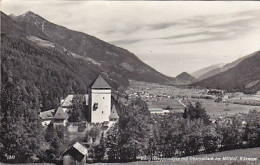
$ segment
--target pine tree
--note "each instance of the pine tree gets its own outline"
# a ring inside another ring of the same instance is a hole
[[[94,159],[97,161],[102,161],[104,157],[106,152],[105,143],[104,135],[103,132],[101,136],[100,143],[92,148],[94,148]]]
[[[0,140],[2,144],[1,155],[1,159],[5,162],[29,162],[32,156],[34,155],[38,156],[41,152],[39,147],[43,144],[42,127],[40,121],[38,117],[39,107],[39,103],[37,99],[30,99],[34,97],[38,99],[37,92],[33,92],[32,87],[27,85],[25,81],[15,81],[11,73],[3,69],[1,73],[3,76],[2,80],[1,97],[1,125],[0,134],[1,132]],[[12,159],[9,159],[10,156],[13,156]]]

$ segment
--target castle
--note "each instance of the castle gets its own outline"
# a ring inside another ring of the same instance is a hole
[[[93,81],[89,87],[88,94],[85,94],[86,109],[87,113],[87,121],[91,123],[117,122],[119,118],[115,106],[112,106],[112,102],[111,97],[112,90],[111,87],[104,78],[100,75],[98,75],[98,77]],[[65,125],[69,116],[68,113],[69,110],[72,105],[73,95],[68,95],[67,98],[61,101],[61,104],[57,111],[53,110],[46,111],[40,113],[40,117],[42,120],[42,125],[46,126],[50,124],[51,122],[55,125]]]

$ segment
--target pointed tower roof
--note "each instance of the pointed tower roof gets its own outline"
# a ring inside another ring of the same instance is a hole
[[[112,108],[111,113],[109,117],[111,119],[119,119],[119,118],[115,105],[113,105]]]
[[[54,119],[66,119],[66,115],[62,108],[60,107],[59,107],[56,112],[54,116]]]
[[[91,89],[111,89],[111,87],[102,76],[100,73],[99,76],[94,80],[90,86]]]

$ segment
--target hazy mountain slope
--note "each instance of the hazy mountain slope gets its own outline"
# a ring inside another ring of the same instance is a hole
[[[108,74],[115,74],[124,78],[129,79],[140,81],[145,81],[159,83],[174,83],[175,79],[166,76],[158,72],[138,59],[135,55],[124,49],[115,46],[105,42],[87,34],[70,30],[64,27],[55,24],[50,22],[39,16],[31,12],[28,12],[20,16],[13,18],[17,21],[21,22],[25,22],[43,33],[47,36],[47,40],[53,43],[57,44],[61,47],[74,54],[78,56],[86,57],[95,64],[99,66],[102,70]],[[42,37],[35,34],[32,35],[42,39]]]
[[[186,72],[183,72],[177,76],[176,77],[177,79],[182,80],[188,84],[195,82],[197,79],[192,76]]]
[[[240,63],[226,71],[220,73],[214,76],[205,79],[195,83],[192,85],[195,85],[212,88],[216,88],[225,89],[231,91],[240,91],[250,93],[254,93],[260,90],[260,51],[259,51],[250,55],[243,59]]]
[[[222,68],[224,67],[219,67],[221,68],[216,68],[209,71],[205,73],[198,77],[198,80],[202,80],[209,77],[216,75],[219,73],[224,72],[222,71],[226,71]]]
[[[200,80],[203,80],[204,79],[218,74],[219,73],[226,71],[231,68],[235,67],[237,65],[242,61],[247,58],[255,54],[256,53],[252,53],[252,54],[245,56],[234,61],[225,65],[222,64],[214,65],[210,67],[206,68],[201,71],[200,70],[196,72],[193,73],[196,73],[198,75],[199,72],[200,76],[196,77]],[[215,65],[215,69],[214,67]],[[204,70],[204,74],[203,72]]]
[[[195,78],[199,79],[199,77],[208,72],[212,70],[217,69],[223,67],[223,64],[215,64],[217,65],[212,65],[205,68],[203,68],[192,73],[191,72],[191,76],[195,77]]]

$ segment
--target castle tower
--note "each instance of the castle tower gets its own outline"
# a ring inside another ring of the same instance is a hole
[[[90,87],[89,96],[89,100],[90,118],[91,116],[90,121],[92,123],[101,123],[105,121],[109,121],[109,117],[111,113],[111,87],[104,79],[100,74],[94,81]]]

